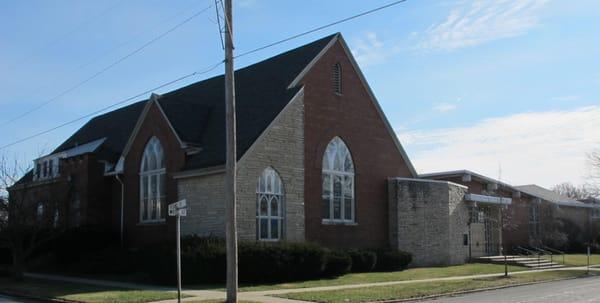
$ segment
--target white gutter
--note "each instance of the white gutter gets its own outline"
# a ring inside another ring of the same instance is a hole
[[[512,203],[512,199],[510,198],[491,196],[475,194],[465,194],[465,200],[484,204],[503,205],[509,205]]]

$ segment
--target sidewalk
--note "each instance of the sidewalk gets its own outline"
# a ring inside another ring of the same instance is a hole
[[[449,277],[428,279],[408,280],[380,282],[327,286],[303,288],[283,289],[279,289],[260,291],[253,291],[239,292],[238,297],[239,301],[247,301],[273,303],[301,303],[305,301],[294,300],[276,297],[272,296],[293,293],[338,290],[369,287],[385,286],[406,284],[427,282],[448,281],[495,277],[500,277],[504,275],[503,273],[497,273],[495,274],[487,274]],[[60,281],[84,284],[124,288],[150,290],[175,291],[173,288],[169,288],[133,283],[118,282],[53,275],[27,273],[26,276],[32,278]],[[225,300],[226,294],[224,291],[211,290],[202,290],[184,289],[182,293],[191,297],[182,299],[182,301],[221,300]],[[536,272],[576,270],[586,271],[587,267],[568,267],[556,269],[531,270],[527,271],[514,272],[508,273],[511,275],[518,275]],[[172,303],[177,302],[177,300],[166,300],[153,303]],[[600,272],[600,268],[596,267],[592,267],[589,271]]]

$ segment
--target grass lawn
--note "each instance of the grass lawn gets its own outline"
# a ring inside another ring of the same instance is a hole
[[[161,291],[137,290],[119,289],[95,286],[77,284],[61,282],[53,282],[29,279],[21,282],[5,279],[0,279],[0,292],[6,292],[15,294],[30,295],[47,298],[56,299],[62,299],[82,302],[97,303],[138,303],[155,301],[159,300],[176,299],[176,293]]]
[[[395,285],[330,291],[310,292],[297,293],[280,295],[280,297],[317,302],[341,302],[345,303],[350,302],[367,302],[389,300],[394,300],[416,298],[427,296],[453,293],[454,292],[527,283],[579,277],[587,275],[581,271],[550,271],[548,272],[530,273],[511,276],[507,278],[499,277],[451,281],[423,282]]]
[[[504,265],[474,263],[454,266],[442,267],[414,268],[396,272],[355,273],[347,274],[336,278],[313,280],[297,282],[276,284],[247,286],[241,287],[241,291],[254,291],[276,289],[280,289],[301,288],[364,283],[412,280],[456,276],[461,276],[483,274],[504,273]],[[510,272],[527,270],[523,267],[513,266],[509,266]]]
[[[192,301],[186,300],[185,303],[224,303],[227,301],[223,300],[190,300]],[[259,303],[261,302],[246,301],[242,300],[238,300],[238,303]]]
[[[587,266],[587,254],[565,254],[565,264],[568,266]],[[590,257],[590,265],[600,265],[600,254],[592,254]],[[553,257],[553,261],[562,264],[562,256],[557,255]],[[550,259],[550,257],[545,256],[546,259]]]

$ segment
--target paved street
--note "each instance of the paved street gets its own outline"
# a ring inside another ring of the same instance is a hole
[[[32,301],[21,299],[13,298],[1,295],[0,296],[0,303],[32,303],[37,301]]]
[[[582,302],[600,302],[600,277],[585,278],[569,280],[525,286],[502,289],[476,293],[460,296],[448,298],[442,298],[425,301],[426,302],[445,303],[472,302],[501,303],[499,302],[540,303],[559,303],[567,302],[571,303]]]

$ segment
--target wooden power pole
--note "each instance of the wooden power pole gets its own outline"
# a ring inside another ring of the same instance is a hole
[[[226,169],[225,192],[226,214],[227,275],[226,282],[228,303],[237,303],[238,279],[236,210],[236,164],[237,160],[236,151],[236,127],[235,94],[234,66],[233,57],[233,35],[232,0],[224,0],[225,30],[225,92],[226,114]]]

